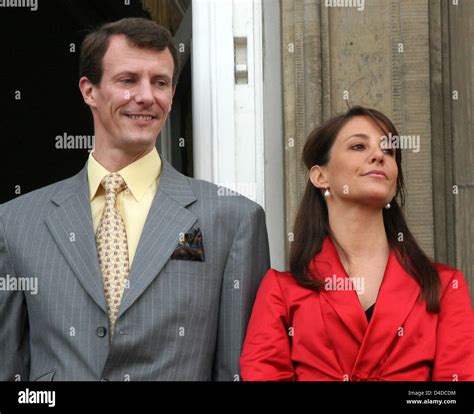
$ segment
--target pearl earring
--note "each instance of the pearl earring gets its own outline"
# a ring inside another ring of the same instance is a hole
[[[326,198],[330,196],[330,192],[328,188],[327,187],[324,193],[324,195]]]
[[[389,203],[388,202],[385,206],[385,210],[386,208],[387,210],[391,208],[391,204]]]

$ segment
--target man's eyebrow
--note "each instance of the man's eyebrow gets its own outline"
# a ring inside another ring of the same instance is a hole
[[[357,137],[365,139],[369,139],[371,138],[367,135],[362,133],[356,133],[358,134],[353,134],[347,137],[346,137],[345,141],[346,141],[353,137]]]
[[[130,71],[121,71],[113,76],[113,79],[120,78],[118,77],[125,76],[134,76],[138,75],[134,72]]]
[[[152,76],[153,79],[164,79],[169,81],[170,80],[172,79],[166,74],[164,73],[162,74],[157,74]]]
[[[134,77],[138,76],[138,73],[132,71],[126,70],[113,75],[112,79],[116,79],[121,77],[123,76],[127,76]],[[157,74],[152,76],[152,79],[164,79],[168,81],[171,81],[171,79],[168,75],[163,73],[164,74]]]

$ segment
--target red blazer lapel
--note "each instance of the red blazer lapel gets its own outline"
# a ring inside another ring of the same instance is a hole
[[[415,304],[420,294],[420,288],[418,284],[405,270],[399,262],[394,251],[391,251],[379,291],[371,321],[369,325],[356,362],[354,366],[354,371],[369,374],[380,372],[384,361],[390,352],[404,334],[403,327],[404,323]]]
[[[337,251],[328,235],[323,244],[322,250],[316,255],[310,264],[310,272],[313,277],[328,283],[325,288],[320,291],[321,298],[327,302],[338,315],[340,323],[335,323],[334,319],[329,316],[327,307],[322,304],[322,308],[326,318],[329,337],[338,338],[337,343],[339,344],[343,343],[347,340],[351,348],[355,347],[358,349],[362,343],[367,327],[367,320],[355,290],[341,290],[334,286],[334,282],[338,282],[350,285],[349,278],[339,258]],[[341,338],[341,335],[347,335],[353,338]],[[331,288],[336,288],[336,290],[331,290]]]
[[[404,334],[403,325],[420,294],[420,288],[416,281],[408,274],[399,262],[394,251],[391,250],[377,299],[371,323],[367,323],[366,317],[355,290],[325,289],[320,290],[321,309],[329,339],[333,339],[334,349],[343,372],[352,376],[357,375],[361,377],[377,376],[387,355],[397,343],[397,339]],[[323,244],[322,250],[313,258],[309,268],[312,276],[322,281],[342,279],[347,281],[349,278],[340,260],[336,249],[328,235]]]

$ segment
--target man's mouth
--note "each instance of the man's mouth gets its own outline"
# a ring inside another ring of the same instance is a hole
[[[157,118],[155,117],[157,116],[146,114],[124,114],[128,117],[135,120],[144,121],[150,121]]]

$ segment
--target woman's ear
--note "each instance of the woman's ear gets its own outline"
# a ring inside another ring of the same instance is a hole
[[[317,188],[324,189],[329,187],[328,179],[327,178],[327,174],[324,168],[325,167],[317,166],[319,165],[314,165],[311,169],[309,173],[309,178],[313,185]]]

